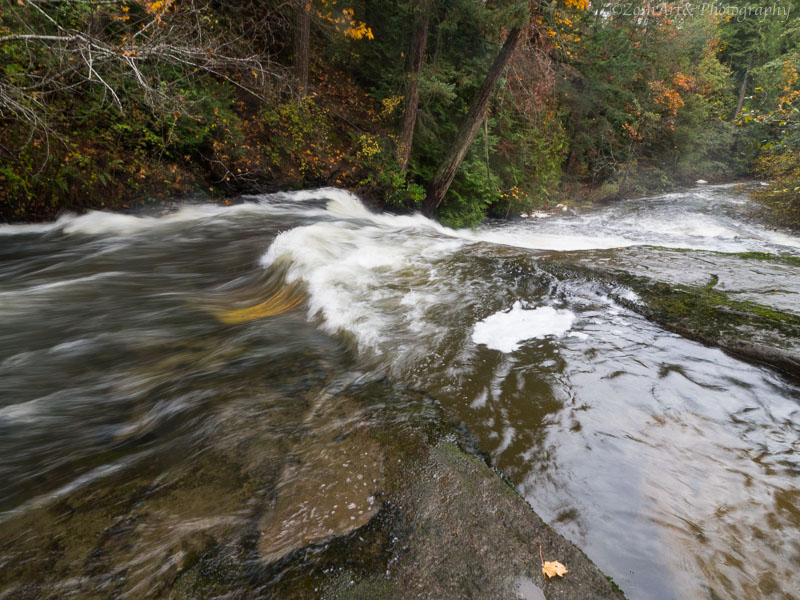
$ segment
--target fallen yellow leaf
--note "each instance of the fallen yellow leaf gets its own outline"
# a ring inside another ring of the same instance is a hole
[[[561,563],[557,561],[547,561],[543,563],[542,570],[543,574],[549,578],[557,575],[561,577],[568,572],[567,568]]]
[[[542,547],[540,544],[539,549],[540,559],[542,566],[542,573],[549,578],[557,575],[561,577],[568,572],[565,566],[561,563],[557,561],[544,561],[542,551]]]

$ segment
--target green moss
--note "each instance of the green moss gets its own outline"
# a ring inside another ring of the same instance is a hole
[[[624,592],[619,586],[613,578],[612,576],[606,575],[606,577],[607,581],[611,584],[612,588],[617,592],[624,598],[625,598],[625,596]]]
[[[764,252],[740,252],[733,255],[743,259],[765,261],[773,262],[800,267],[800,257],[789,255],[776,255]]]
[[[554,262],[544,266],[559,278],[577,277],[617,285],[622,284],[636,292],[647,309],[671,320],[681,320],[686,325],[692,325],[704,330],[711,328],[719,330],[732,326],[749,325],[771,329],[775,328],[794,333],[795,328],[800,328],[800,316],[779,311],[754,302],[734,300],[727,293],[714,289],[719,279],[714,274],[704,286],[672,285],[621,271],[602,271],[581,265]],[[642,307],[637,307],[634,303],[623,302],[642,313]]]
[[[713,289],[717,279],[713,277],[711,282],[703,287],[683,286],[670,286],[663,284],[640,287],[636,291],[649,306],[661,312],[665,317],[682,319],[687,323],[702,330],[712,329],[719,331],[738,326],[752,325],[759,328],[776,329],[789,333],[795,333],[794,329],[800,327],[800,317],[749,301],[732,300],[728,294]]]
[[[654,245],[648,247],[660,250],[684,254],[702,252],[703,254],[735,258],[746,260],[752,260],[761,261],[800,267],[800,256],[784,254],[774,254],[766,252],[748,251],[750,252],[736,252],[732,253],[707,250],[699,251],[695,249],[683,248],[674,248]]]
[[[796,356],[791,349],[794,340],[800,338],[800,316],[749,301],[733,300],[730,295],[715,288],[718,278],[714,276],[702,286],[672,285],[621,271],[606,271],[559,260],[541,264],[546,270],[559,279],[580,278],[605,284],[615,289],[621,285],[634,291],[639,296],[640,302],[632,302],[612,292],[617,301],[653,321],[685,337],[718,346],[759,363],[766,363],[790,373],[796,370]]]

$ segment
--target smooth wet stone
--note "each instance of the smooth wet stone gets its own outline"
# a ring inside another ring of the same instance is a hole
[[[643,246],[626,248],[588,251],[573,254],[571,258],[576,263],[600,270],[622,270],[632,275],[648,278],[675,286],[706,286],[712,274],[719,278],[714,289],[733,294],[736,300],[746,300],[764,305],[778,311],[798,314],[800,307],[798,300],[800,293],[800,278],[798,274],[798,257],[772,255],[758,252],[742,253],[727,253],[698,250],[681,250]]]
[[[517,587],[516,592],[516,600],[547,600],[543,592],[533,581],[526,577],[520,577],[516,583]]]
[[[409,473],[409,485],[401,495],[407,526],[398,531],[398,547],[403,549],[392,568],[399,589],[394,598],[514,598],[521,578],[525,578],[542,591],[548,600],[603,599],[620,599],[622,594],[579,549],[546,525],[517,492],[479,459],[464,452],[452,443],[443,440],[432,449],[427,460]],[[546,579],[542,575],[538,549],[541,544],[548,559],[558,560],[567,566],[569,573],[562,578]]]
[[[759,364],[766,364],[796,379],[800,373],[800,318],[797,313],[778,310],[768,306],[739,299],[735,293],[718,289],[720,278],[714,273],[701,285],[673,285],[647,276],[633,275],[617,268],[590,266],[560,259],[542,262],[543,269],[560,279],[582,278],[598,284],[606,295],[621,305],[682,336],[709,345],[716,346],[733,355]],[[633,298],[628,297],[632,290]]]

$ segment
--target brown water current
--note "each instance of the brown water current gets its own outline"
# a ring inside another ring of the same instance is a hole
[[[778,312],[800,315],[800,237],[765,229],[747,219],[747,191],[731,186],[703,186],[683,192],[592,209],[582,214],[490,224],[477,231],[450,231],[420,216],[373,215],[352,194],[331,189],[253,197],[229,208],[180,203],[157,214],[68,216],[52,224],[0,227],[0,598],[188,597],[201,580],[208,597],[260,597],[294,577],[292,570],[263,568],[305,548],[311,566],[329,539],[377,526],[385,483],[400,458],[381,451],[380,436],[403,438],[441,418],[461,423],[544,519],[583,551],[633,599],[800,599],[800,386],[789,376],[673,334],[614,301],[605,288],[592,281],[555,279],[544,266],[553,259],[604,269],[616,269],[673,285],[705,285]],[[390,396],[352,391],[372,381],[385,381],[411,392]],[[526,578],[519,579],[518,597],[539,598],[540,590]]]

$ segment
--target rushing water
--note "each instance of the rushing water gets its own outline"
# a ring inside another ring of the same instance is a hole
[[[24,516],[80,492],[95,504],[136,502],[142,492],[124,482],[145,477],[151,489],[187,490],[179,512],[148,521],[153,533],[119,555],[127,568],[160,573],[163,566],[147,560],[173,535],[247,521],[255,500],[295,484],[296,505],[304,505],[302,483],[327,467],[324,450],[332,420],[310,421],[303,402],[324,403],[331,390],[354,378],[384,375],[431,394],[454,420],[463,422],[546,521],[578,545],[633,598],[797,598],[800,583],[800,387],[779,375],[666,331],[618,305],[590,282],[553,280],[539,266],[553,256],[601,266],[609,265],[672,283],[701,283],[716,274],[720,288],[786,311],[800,312],[800,267],[737,256],[740,251],[800,256],[800,239],[748,222],[746,193],[731,186],[708,186],[679,193],[616,204],[584,213],[491,224],[476,232],[454,232],[421,217],[374,214],[347,192],[328,190],[253,197],[231,207],[184,205],[160,216],[91,213],[40,225],[0,226],[0,516],[14,527],[0,532],[0,566],[33,559],[16,542],[33,534]],[[340,430],[357,430],[373,413],[343,408],[333,421]],[[273,468],[287,450],[311,456],[301,469]],[[225,470],[230,458],[263,483],[251,488]],[[266,317],[256,307],[265,300],[292,310]],[[370,515],[367,494],[350,504],[359,515]],[[311,540],[318,513],[309,510],[302,520]],[[90,491],[105,480],[117,486],[113,495]],[[81,595],[66,581],[52,585],[64,595]],[[139,598],[143,590],[134,586],[122,595]],[[352,491],[331,491],[333,500]]]

